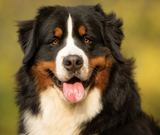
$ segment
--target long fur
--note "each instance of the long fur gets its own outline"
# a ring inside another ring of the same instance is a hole
[[[61,14],[67,15],[68,11],[77,13],[79,15],[76,10],[81,11],[86,10],[86,14],[89,12],[93,12],[93,16],[98,20],[97,23],[100,27],[94,27],[97,33],[99,28],[103,28],[100,32],[102,35],[101,41],[103,39],[104,43],[104,47],[99,48],[99,51],[92,46],[92,48],[87,48],[89,51],[88,55],[89,59],[104,56],[109,59],[107,62],[111,62],[110,66],[107,70],[108,76],[103,77],[108,81],[101,85],[107,86],[103,89],[96,89],[101,91],[101,97],[97,99],[93,99],[97,97],[93,93],[90,95],[94,95],[92,99],[88,98],[80,103],[87,104],[86,107],[90,107],[89,114],[95,114],[90,117],[86,115],[86,118],[82,121],[80,125],[77,125],[78,131],[80,135],[160,135],[160,129],[157,124],[152,117],[149,117],[146,113],[142,111],[141,106],[141,101],[138,92],[139,89],[134,79],[134,59],[125,59],[120,52],[120,48],[122,40],[124,36],[121,28],[123,23],[122,23],[121,19],[116,19],[115,13],[111,13],[106,15],[101,8],[99,4],[95,6],[86,6],[74,7],[73,9],[69,7],[65,8],[60,6],[50,7],[44,7],[40,9],[37,16],[34,20],[22,22],[18,23],[19,31],[19,42],[24,53],[23,65],[19,70],[16,75],[17,87],[17,91],[16,102],[19,107],[20,120],[19,121],[19,129],[18,134],[30,134],[26,130],[25,124],[27,120],[25,116],[27,115],[33,117],[38,121],[39,116],[43,113],[42,108],[46,105],[42,106],[42,100],[41,96],[43,95],[39,88],[39,83],[36,77],[33,73],[32,68],[37,66],[37,61],[48,60],[53,59],[48,56],[50,56],[46,51],[47,49],[42,52],[38,56],[36,55],[41,47],[40,45],[43,39],[37,34],[40,34],[40,31],[47,32],[48,28],[46,31],[47,26],[41,24],[43,21],[48,19],[47,17],[56,11],[62,11]],[[88,100],[90,100],[93,104],[96,100],[101,103],[99,107],[93,105],[88,105]],[[65,114],[64,108],[63,108],[58,116],[63,116],[63,110]],[[53,57],[55,58],[58,52],[54,51]],[[94,76],[98,75],[99,73],[96,69]],[[49,73],[46,77],[50,77],[54,73]],[[53,108],[50,108],[53,112],[58,115],[58,111],[55,113]],[[106,55],[104,52],[106,47],[108,51]],[[96,87],[91,88],[91,93]],[[60,104],[62,99],[57,100]],[[79,113],[84,110],[79,109]],[[60,106],[61,107],[64,107],[62,103]],[[77,114],[78,118],[81,114]],[[57,17],[59,12],[56,12]],[[85,116],[84,111],[82,115]],[[29,115],[25,112],[29,112]],[[69,122],[68,125],[72,125]],[[45,89],[47,92],[48,88]],[[48,70],[43,71],[47,72]],[[93,82],[95,81],[93,78]]]

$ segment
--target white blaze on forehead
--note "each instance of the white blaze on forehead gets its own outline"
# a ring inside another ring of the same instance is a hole
[[[74,40],[72,35],[73,33],[73,24],[72,19],[70,15],[69,13],[69,15],[67,27],[68,35],[66,41],[66,47],[65,45],[66,49],[66,53],[64,54],[65,56],[70,55],[78,55],[82,57],[82,55],[85,55],[83,51],[75,45]]]
[[[76,46],[74,42],[74,39],[72,35],[73,33],[73,24],[72,19],[70,13],[67,21],[67,31],[68,33],[66,39],[66,43],[65,47],[60,50],[57,55],[56,60],[56,68],[58,80],[59,78],[61,81],[65,81],[69,79],[70,79],[67,73],[69,72],[64,68],[63,63],[63,58],[69,55],[77,55],[81,57],[82,57],[83,61],[83,66],[80,70],[81,74],[81,76],[84,80],[87,79],[88,75],[88,59],[86,55],[83,50]],[[85,69],[84,71],[81,69]]]
[[[72,28],[73,28],[72,24],[72,20],[70,15],[69,13],[68,24],[68,39],[70,39],[72,42]],[[67,40],[67,41],[68,41],[69,40]]]

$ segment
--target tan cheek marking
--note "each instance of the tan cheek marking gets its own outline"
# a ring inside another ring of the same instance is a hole
[[[101,56],[101,57],[91,59],[89,62],[92,67],[98,67],[100,71],[101,70],[105,67],[105,56]]]
[[[81,36],[82,36],[86,34],[86,28],[82,25],[81,25],[78,30],[80,35]]]
[[[61,28],[57,27],[54,29],[54,34],[55,36],[60,38],[61,37],[63,33]]]
[[[106,59],[106,65],[104,69],[105,70],[100,71],[97,75],[95,79],[95,83],[94,81],[95,86],[99,88],[101,91],[106,90],[104,89],[108,86],[110,74],[113,63],[114,62],[108,59]]]
[[[38,62],[40,61],[36,62],[36,64],[31,68],[31,72],[35,78],[36,83],[38,86],[37,90],[41,92],[43,91],[49,86],[54,87],[50,76],[49,75],[48,70],[51,70],[54,74],[56,73],[55,62],[49,61],[51,62]]]
[[[99,70],[98,71],[102,70],[105,66],[105,56],[100,56],[102,57],[94,58],[89,58],[89,76],[91,76],[92,72],[95,67]]]
[[[115,60],[114,59],[112,55],[110,53],[110,55],[106,57],[107,56],[104,56],[94,59],[91,60],[92,65],[96,66],[98,70],[97,73],[98,71],[98,73],[95,78],[95,80],[93,84],[93,87],[96,87],[100,89],[101,91],[102,92],[107,86],[109,82],[109,79],[112,66]]]

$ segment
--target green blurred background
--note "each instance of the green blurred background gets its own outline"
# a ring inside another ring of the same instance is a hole
[[[129,58],[132,57],[136,58],[135,78],[141,88],[140,93],[142,100],[142,107],[149,115],[152,114],[156,120],[160,119],[160,58],[160,0],[98,0],[78,0],[80,1],[70,0],[66,1],[60,0],[57,1],[49,0],[0,0],[0,66],[0,135],[15,135],[17,130],[18,110],[14,103],[15,89],[14,75],[17,71],[21,65],[21,61],[23,57],[19,44],[17,42],[17,29],[15,21],[18,20],[28,20],[33,18],[36,14],[37,10],[40,6],[53,5],[75,6],[76,5],[92,5],[100,2],[105,12],[108,13],[112,11],[116,12],[118,17],[123,18],[124,22],[124,26],[123,26],[125,37],[122,46],[122,52],[124,56]]]

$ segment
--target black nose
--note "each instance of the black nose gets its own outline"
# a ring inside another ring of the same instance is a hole
[[[83,64],[83,62],[82,58],[77,55],[68,55],[70,56],[66,56],[63,60],[64,67],[69,71],[75,71],[81,68]]]

